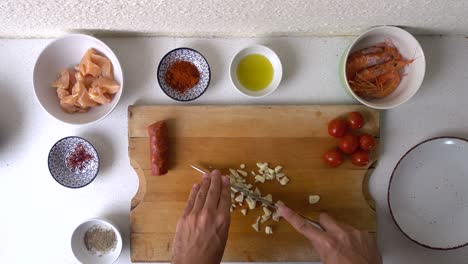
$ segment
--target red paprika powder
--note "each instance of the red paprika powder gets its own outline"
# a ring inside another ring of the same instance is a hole
[[[175,61],[168,69],[165,76],[166,83],[174,89],[182,93],[183,93],[194,87],[198,82],[200,78],[200,74],[196,66],[192,62],[185,61],[179,60],[181,61]]]

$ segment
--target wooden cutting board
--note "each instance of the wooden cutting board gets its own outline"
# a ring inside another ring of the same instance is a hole
[[[322,156],[325,151],[337,145],[337,141],[327,135],[327,122],[350,111],[360,111],[367,121],[363,130],[379,138],[379,111],[356,105],[334,105],[320,106],[307,105],[301,106],[130,106],[128,112],[129,155],[131,163],[139,177],[139,189],[131,204],[131,260],[137,262],[170,261],[172,242],[177,222],[193,184],[200,181],[201,175],[188,166],[192,164],[206,167],[210,165],[216,168],[237,168],[242,163],[246,164],[248,171],[256,170],[255,162],[269,162],[272,166],[281,165],[291,180],[287,186],[280,186],[275,180],[258,186],[263,195],[270,193],[275,201],[281,200],[302,214],[314,219],[323,211],[355,227],[372,232],[376,232],[376,218],[371,199],[367,191],[368,168],[355,167],[348,160],[338,168],[332,169],[323,164]],[[261,225],[262,231],[257,233],[251,226],[257,217],[263,214],[260,206],[243,217],[238,206],[233,213],[228,242],[223,261],[315,261],[319,259],[308,242],[285,221],[265,223],[272,227],[274,234],[269,236],[264,233],[265,224]],[[149,141],[146,130],[147,126],[159,120],[167,120],[170,137],[171,164],[169,174],[162,176],[151,176],[149,158]],[[308,205],[309,194],[317,194],[322,197],[318,204]],[[377,150],[371,155],[375,162],[377,155]]]

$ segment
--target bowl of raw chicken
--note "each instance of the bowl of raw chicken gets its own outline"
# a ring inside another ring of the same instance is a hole
[[[365,32],[354,41],[346,51],[340,65],[340,76],[345,89],[357,100],[361,103],[375,109],[388,109],[396,107],[404,103],[414,96],[420,87],[423,81],[425,73],[425,57],[422,48],[416,39],[409,33],[401,28],[390,26],[379,26],[371,29]]]
[[[71,34],[53,41],[43,49],[36,62],[33,75],[34,91],[39,103],[51,116],[65,123],[77,125],[89,124],[101,120],[111,113],[116,106],[121,96],[123,88],[123,76],[121,66],[115,54],[105,43],[91,36],[79,34]]]

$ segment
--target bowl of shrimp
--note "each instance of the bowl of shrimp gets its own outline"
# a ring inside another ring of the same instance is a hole
[[[369,107],[376,109],[390,109],[398,106],[408,101],[411,97],[415,95],[422,83],[424,78],[426,65],[424,53],[418,41],[409,33],[401,28],[390,26],[378,26],[367,31],[357,38],[349,47],[344,54],[340,66],[340,77],[345,88],[353,97],[361,103]]]
[[[67,124],[78,125],[90,124],[103,119],[111,113],[117,105],[123,91],[123,78],[122,69],[118,59],[111,49],[103,42],[91,36],[80,34],[70,34],[54,40],[43,49],[36,61],[33,73],[33,82],[35,95],[43,109],[54,118]]]

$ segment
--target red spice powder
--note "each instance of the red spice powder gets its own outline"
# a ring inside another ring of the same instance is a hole
[[[195,86],[198,82],[200,78],[200,74],[197,68],[193,63],[186,61],[175,61],[168,69],[165,77],[166,83],[174,89],[180,92],[180,93],[184,93]]]

